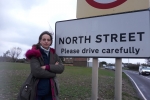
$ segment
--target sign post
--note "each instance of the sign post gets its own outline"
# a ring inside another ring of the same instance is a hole
[[[116,65],[115,74],[115,100],[122,100],[122,58],[116,58],[115,61],[115,67]]]
[[[98,58],[93,58],[93,62],[92,73],[92,95],[91,100],[98,100]]]

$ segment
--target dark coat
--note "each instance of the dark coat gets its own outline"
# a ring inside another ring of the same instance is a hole
[[[32,49],[27,51],[26,54],[26,56],[29,60],[30,58],[30,64],[31,72],[27,79],[26,80],[21,87],[20,92],[19,92],[17,100],[35,100],[36,96],[37,89],[37,85],[40,78],[50,78],[51,86],[51,88],[53,100],[59,100],[58,97],[59,92],[59,88],[57,79],[56,74],[61,74],[64,70],[64,66],[63,66],[61,61],[58,56],[55,52],[55,50],[51,48],[50,51],[50,65],[47,66],[49,66],[49,70],[45,70],[40,67],[43,66],[44,66],[44,60],[41,54],[39,49],[36,49],[34,46]],[[59,64],[60,65],[55,65],[55,64],[58,60]],[[27,98],[28,96],[29,98],[29,99]],[[30,92],[27,92],[28,91]]]

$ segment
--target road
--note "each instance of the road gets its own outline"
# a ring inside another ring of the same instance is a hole
[[[136,71],[132,71],[124,70],[125,74],[131,79],[137,90],[139,94],[139,96],[141,99],[142,100],[150,100],[150,75],[148,76],[138,75],[140,74]]]

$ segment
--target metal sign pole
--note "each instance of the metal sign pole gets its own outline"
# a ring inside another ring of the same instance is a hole
[[[97,100],[98,98],[98,58],[93,58],[93,62],[92,73],[92,96],[91,100]]]
[[[116,66],[115,71],[115,100],[122,100],[122,58],[116,58],[115,61],[115,68]]]

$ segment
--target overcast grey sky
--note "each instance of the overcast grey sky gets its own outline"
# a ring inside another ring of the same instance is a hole
[[[0,3],[0,48],[1,46],[0,52],[0,56],[2,56],[4,52],[12,48],[13,47],[19,47],[23,50],[21,56],[20,54],[20,58],[23,58],[26,51],[31,48],[32,44],[33,44],[37,43],[40,33],[46,30],[54,32],[55,30],[55,23],[58,21],[64,20],[75,19],[76,17],[76,4],[77,0],[1,0]],[[130,59],[129,62],[133,63],[142,62],[140,63],[145,63],[145,59]],[[115,61],[114,59],[100,59],[102,62],[102,60],[105,61],[112,63],[116,62]],[[123,62],[127,63],[128,61],[128,59],[123,59]],[[54,44],[51,46],[54,47]],[[101,0],[99,1],[103,1],[105,0]],[[113,1],[115,0],[110,0]],[[99,0],[95,0],[97,1]],[[51,29],[50,27],[51,25]]]
[[[23,50],[21,57],[22,57],[26,50],[31,48],[31,45],[37,43],[38,39],[38,37],[42,31],[48,30],[49,31],[55,31],[55,22],[61,20],[74,19],[76,15],[76,0],[51,0],[1,0],[0,3],[0,16],[1,14],[0,21],[0,47],[1,47],[0,51],[0,55],[2,55],[5,51],[10,49],[13,47],[21,47]],[[54,43],[53,46],[54,48]],[[50,27],[51,25],[51,29]]]

